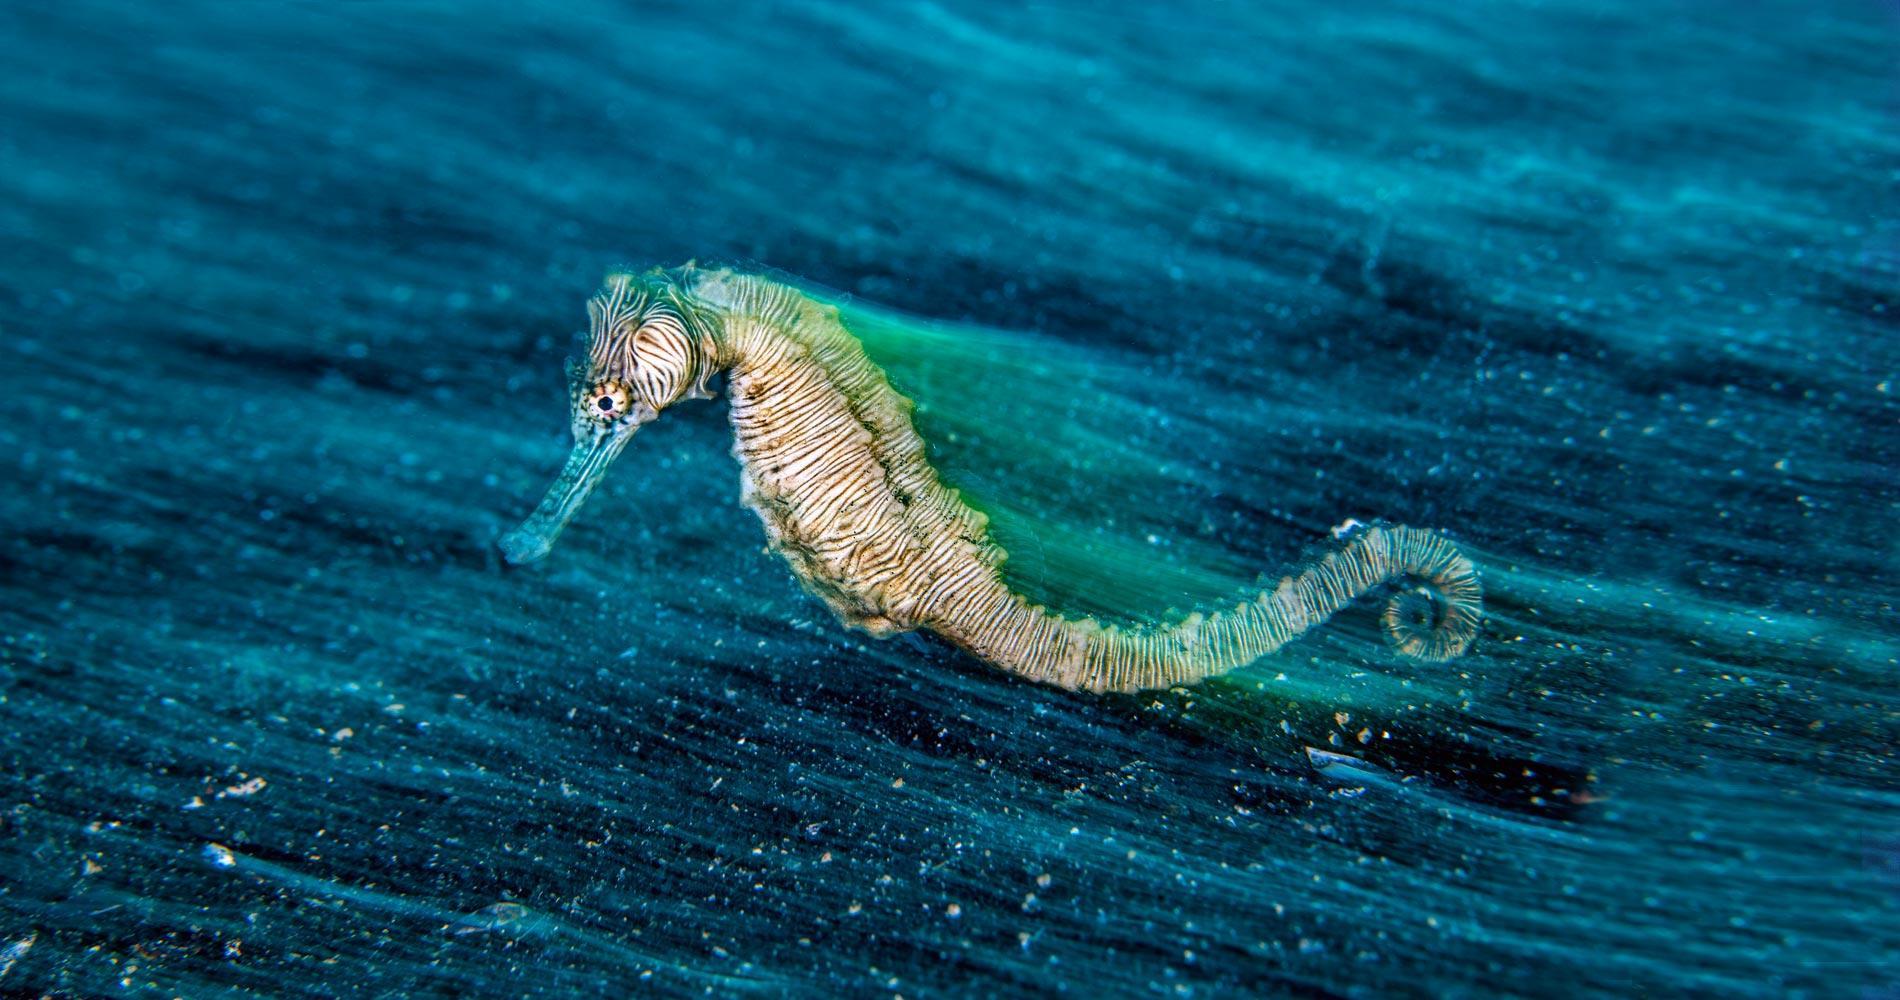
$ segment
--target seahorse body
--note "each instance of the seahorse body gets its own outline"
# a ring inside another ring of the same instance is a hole
[[[587,366],[573,375],[575,451],[536,513],[500,543],[512,563],[540,558],[634,430],[680,399],[704,396],[711,373],[726,370],[745,502],[759,514],[771,542],[807,588],[849,624],[881,637],[919,628],[937,632],[995,666],[1038,681],[1083,691],[1129,691],[1185,684],[1239,667],[1267,655],[1372,589],[1392,582],[1415,582],[1390,600],[1382,620],[1387,637],[1403,655],[1438,662],[1464,653],[1478,632],[1483,598],[1474,567],[1456,548],[1435,533],[1399,526],[1371,526],[1253,601],[1166,627],[1122,628],[1048,611],[1015,593],[1001,576],[1005,552],[992,540],[986,518],[937,477],[911,420],[912,402],[894,390],[831,306],[763,277],[689,266],[668,271],[612,275],[589,305],[593,338]]]

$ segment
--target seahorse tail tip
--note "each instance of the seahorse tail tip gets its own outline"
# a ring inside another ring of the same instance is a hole
[[[1409,658],[1425,662],[1444,662],[1460,656],[1469,648],[1477,633],[1476,615],[1464,615],[1444,602],[1436,591],[1426,586],[1417,586],[1398,592],[1387,605],[1380,621],[1388,641],[1397,652]]]
[[[1482,623],[1483,599],[1477,572],[1470,560],[1438,536],[1430,535],[1423,546],[1430,554],[1418,576],[1419,583],[1396,592],[1388,603],[1380,620],[1388,642],[1403,656],[1425,662],[1445,662],[1463,655],[1476,640]],[[1415,538],[1406,541],[1425,542]]]

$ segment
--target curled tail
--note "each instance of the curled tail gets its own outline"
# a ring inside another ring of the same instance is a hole
[[[1187,684],[1243,666],[1273,652],[1378,586],[1401,584],[1383,612],[1382,625],[1388,640],[1400,654],[1424,661],[1446,661],[1461,654],[1473,643],[1482,620],[1482,591],[1471,561],[1436,533],[1402,526],[1377,526],[1357,531],[1341,546],[1272,590],[1228,611],[1194,615],[1171,627],[1122,629],[1087,618],[1065,618],[1031,604],[997,580],[993,588],[937,609],[931,627],[988,661],[1022,676],[1074,690],[1133,691]]]

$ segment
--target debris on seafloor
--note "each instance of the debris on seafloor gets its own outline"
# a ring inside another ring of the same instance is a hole
[[[527,928],[517,927],[530,913],[529,909],[520,903],[502,901],[459,918],[452,926],[452,933],[457,936],[513,929],[522,930]]]
[[[1403,779],[1388,770],[1355,757],[1309,746],[1305,750],[1309,762],[1323,778],[1344,786],[1354,786],[1360,790],[1374,786],[1392,787],[1401,784]]]
[[[206,843],[201,854],[215,868],[231,869],[284,886],[294,892],[341,901],[366,911],[388,913],[432,921],[457,936],[498,932],[514,937],[542,936],[549,937],[562,933],[562,925],[552,916],[512,901],[500,901],[473,912],[453,918],[430,902],[371,887],[352,885],[342,881],[302,872],[293,867],[245,855],[219,843]]]
[[[4,978],[12,969],[17,962],[27,954],[38,940],[38,931],[31,932],[25,937],[7,946],[4,950],[0,950],[0,978]]]

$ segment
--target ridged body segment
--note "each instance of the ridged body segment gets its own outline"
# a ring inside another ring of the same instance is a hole
[[[759,513],[772,545],[791,563],[803,582],[846,621],[878,635],[936,625],[940,611],[971,583],[996,577],[1003,555],[990,539],[986,519],[939,480],[911,421],[912,402],[895,391],[838,319],[835,309],[765,280],[715,271],[700,280],[694,298],[722,312],[720,364],[727,369],[736,454],[743,469],[743,499]]]

